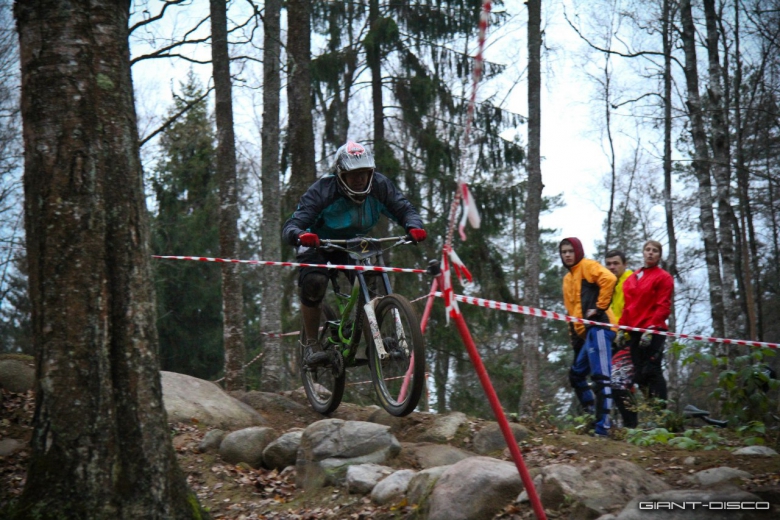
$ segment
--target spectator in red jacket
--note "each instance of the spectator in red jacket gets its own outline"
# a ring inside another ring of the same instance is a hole
[[[671,275],[659,266],[662,255],[662,246],[658,241],[650,240],[643,247],[644,266],[632,274],[623,285],[625,304],[619,325],[666,331],[668,327],[666,322],[671,312],[674,283]],[[628,343],[635,371],[634,378],[637,385],[651,398],[655,398],[665,401],[667,397],[667,385],[663,372],[662,363],[666,336],[647,332],[620,332],[624,340]]]

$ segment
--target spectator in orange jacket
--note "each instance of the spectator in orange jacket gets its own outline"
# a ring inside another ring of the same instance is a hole
[[[570,382],[583,409],[587,412],[593,411],[595,418],[595,435],[603,437],[607,437],[611,426],[610,414],[612,406],[612,398],[610,382],[611,374],[611,345],[616,333],[609,327],[576,323],[570,323],[570,332],[575,358],[569,373]],[[559,251],[563,264],[569,271],[565,276],[563,282],[563,294],[564,304],[570,316],[611,324],[617,322],[609,308],[617,279],[613,274],[595,260],[585,259],[582,245],[579,239],[572,237],[561,240]],[[586,379],[589,374],[594,384],[595,395],[588,385]]]
[[[650,240],[643,245],[644,266],[632,274],[623,285],[625,304],[619,325],[664,331],[668,330],[667,321],[671,311],[674,283],[671,275],[659,266],[662,256],[662,246],[658,241]],[[635,383],[651,398],[656,398],[667,401],[667,386],[662,365],[666,336],[647,332],[621,332],[624,343],[628,343],[635,372]]]

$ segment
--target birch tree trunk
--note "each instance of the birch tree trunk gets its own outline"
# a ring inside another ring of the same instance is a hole
[[[540,160],[540,130],[541,126],[540,97],[541,84],[540,61],[541,37],[541,0],[529,0],[527,3],[529,16],[528,27],[528,51],[529,55],[528,74],[528,147],[527,168],[528,174],[527,189],[528,193],[525,208],[525,229],[524,233],[526,257],[525,256],[524,306],[539,307],[540,250],[539,245],[539,220],[543,187]],[[524,322],[523,331],[523,389],[520,402],[520,413],[527,413],[532,411],[534,403],[539,399],[539,320],[534,317],[527,317]]]
[[[687,104],[691,126],[691,133],[694,145],[693,169],[698,182],[701,230],[705,249],[705,257],[708,276],[711,313],[713,332],[717,337],[724,337],[724,306],[717,238],[713,210],[712,187],[710,178],[709,157],[703,119],[699,87],[698,68],[696,60],[695,37],[695,30],[692,17],[691,0],[681,0],[682,39],[685,57],[685,72],[687,91]]]
[[[713,154],[712,173],[716,183],[720,260],[721,260],[724,314],[724,334],[728,337],[734,337],[737,331],[740,314],[740,308],[737,302],[733,215],[730,197],[731,177],[729,132],[726,113],[728,100],[724,100],[722,81],[725,81],[720,63],[720,55],[718,45],[719,35],[717,27],[718,16],[716,12],[714,0],[703,0],[706,21],[709,74],[708,94],[710,107],[711,143]],[[730,345],[729,350],[735,352],[738,347]]]
[[[740,50],[741,43],[739,3],[734,4],[734,30],[735,62],[734,91],[737,93],[734,98],[734,125],[736,129],[736,172],[738,189],[742,238],[740,247],[743,260],[743,278],[745,308],[748,320],[748,337],[752,340],[758,339],[761,335],[761,298],[755,296],[761,294],[761,271],[759,267],[759,258],[756,244],[754,222],[749,196],[750,174],[746,163],[744,138],[745,130],[742,114],[743,103],[741,93],[743,89],[742,57]],[[749,113],[754,98],[752,95],[747,107]],[[766,55],[763,56],[761,68],[763,69],[766,62]]]
[[[14,5],[20,39],[25,157],[24,191],[33,339],[36,355],[36,406],[27,481],[16,511],[16,518],[85,518],[110,520],[148,518],[189,519],[206,515],[189,489],[175,459],[163,404],[157,353],[156,317],[150,261],[148,216],[144,196],[127,40],[129,3],[103,0],[33,1]]]
[[[210,0],[212,35],[212,61],[215,92],[215,109],[217,133],[216,165],[220,196],[219,229],[220,253],[223,258],[240,258],[238,223],[239,217],[235,143],[232,100],[232,85],[227,35],[227,3],[223,0]],[[245,390],[245,375],[244,364],[246,360],[243,325],[244,320],[242,283],[239,264],[222,263],[222,295],[225,390]]]
[[[280,209],[279,150],[279,140],[280,126],[279,121],[281,78],[280,73],[280,22],[281,0],[266,0],[264,14],[263,103],[262,152],[262,189],[263,211],[261,228],[262,238],[263,258],[272,259],[281,258],[281,240],[280,231],[281,213]],[[281,331],[281,305],[278,295],[282,294],[281,277],[279,272],[271,269],[265,269],[262,274],[263,286],[261,309],[261,330],[266,331]],[[265,337],[263,341],[264,356],[261,383],[261,390],[269,392],[279,391],[285,387],[285,374],[283,360],[282,343],[280,338]]]

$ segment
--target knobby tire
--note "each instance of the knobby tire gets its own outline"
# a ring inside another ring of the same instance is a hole
[[[400,417],[407,415],[413,411],[419,402],[425,383],[425,356],[423,338],[420,328],[419,318],[408,300],[401,295],[393,294],[381,298],[374,309],[385,348],[389,355],[384,361],[380,360],[374,344],[367,318],[364,317],[364,328],[368,345],[369,366],[374,386],[381,404],[390,414]],[[403,341],[399,341],[399,331],[393,316],[397,310],[407,347],[403,349]],[[403,390],[406,373],[409,375],[406,388]]]
[[[334,370],[329,366],[316,367],[310,370],[304,367],[304,361],[306,338],[305,329],[302,324],[299,341],[301,376],[306,395],[313,409],[322,414],[328,414],[336,410],[342,401],[345,388],[346,373],[342,366],[339,375],[334,374]],[[339,319],[336,313],[329,305],[322,303],[321,330],[318,337],[319,345],[324,349],[332,349],[327,340],[331,333],[330,329],[326,326],[326,322]]]

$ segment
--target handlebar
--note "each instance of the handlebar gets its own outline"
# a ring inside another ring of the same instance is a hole
[[[408,243],[413,243],[409,234],[402,236],[398,236],[381,238],[361,237],[357,237],[350,239],[320,239],[321,246],[319,247],[330,245],[347,245],[351,243],[359,243],[362,241],[377,243],[387,242]]]

